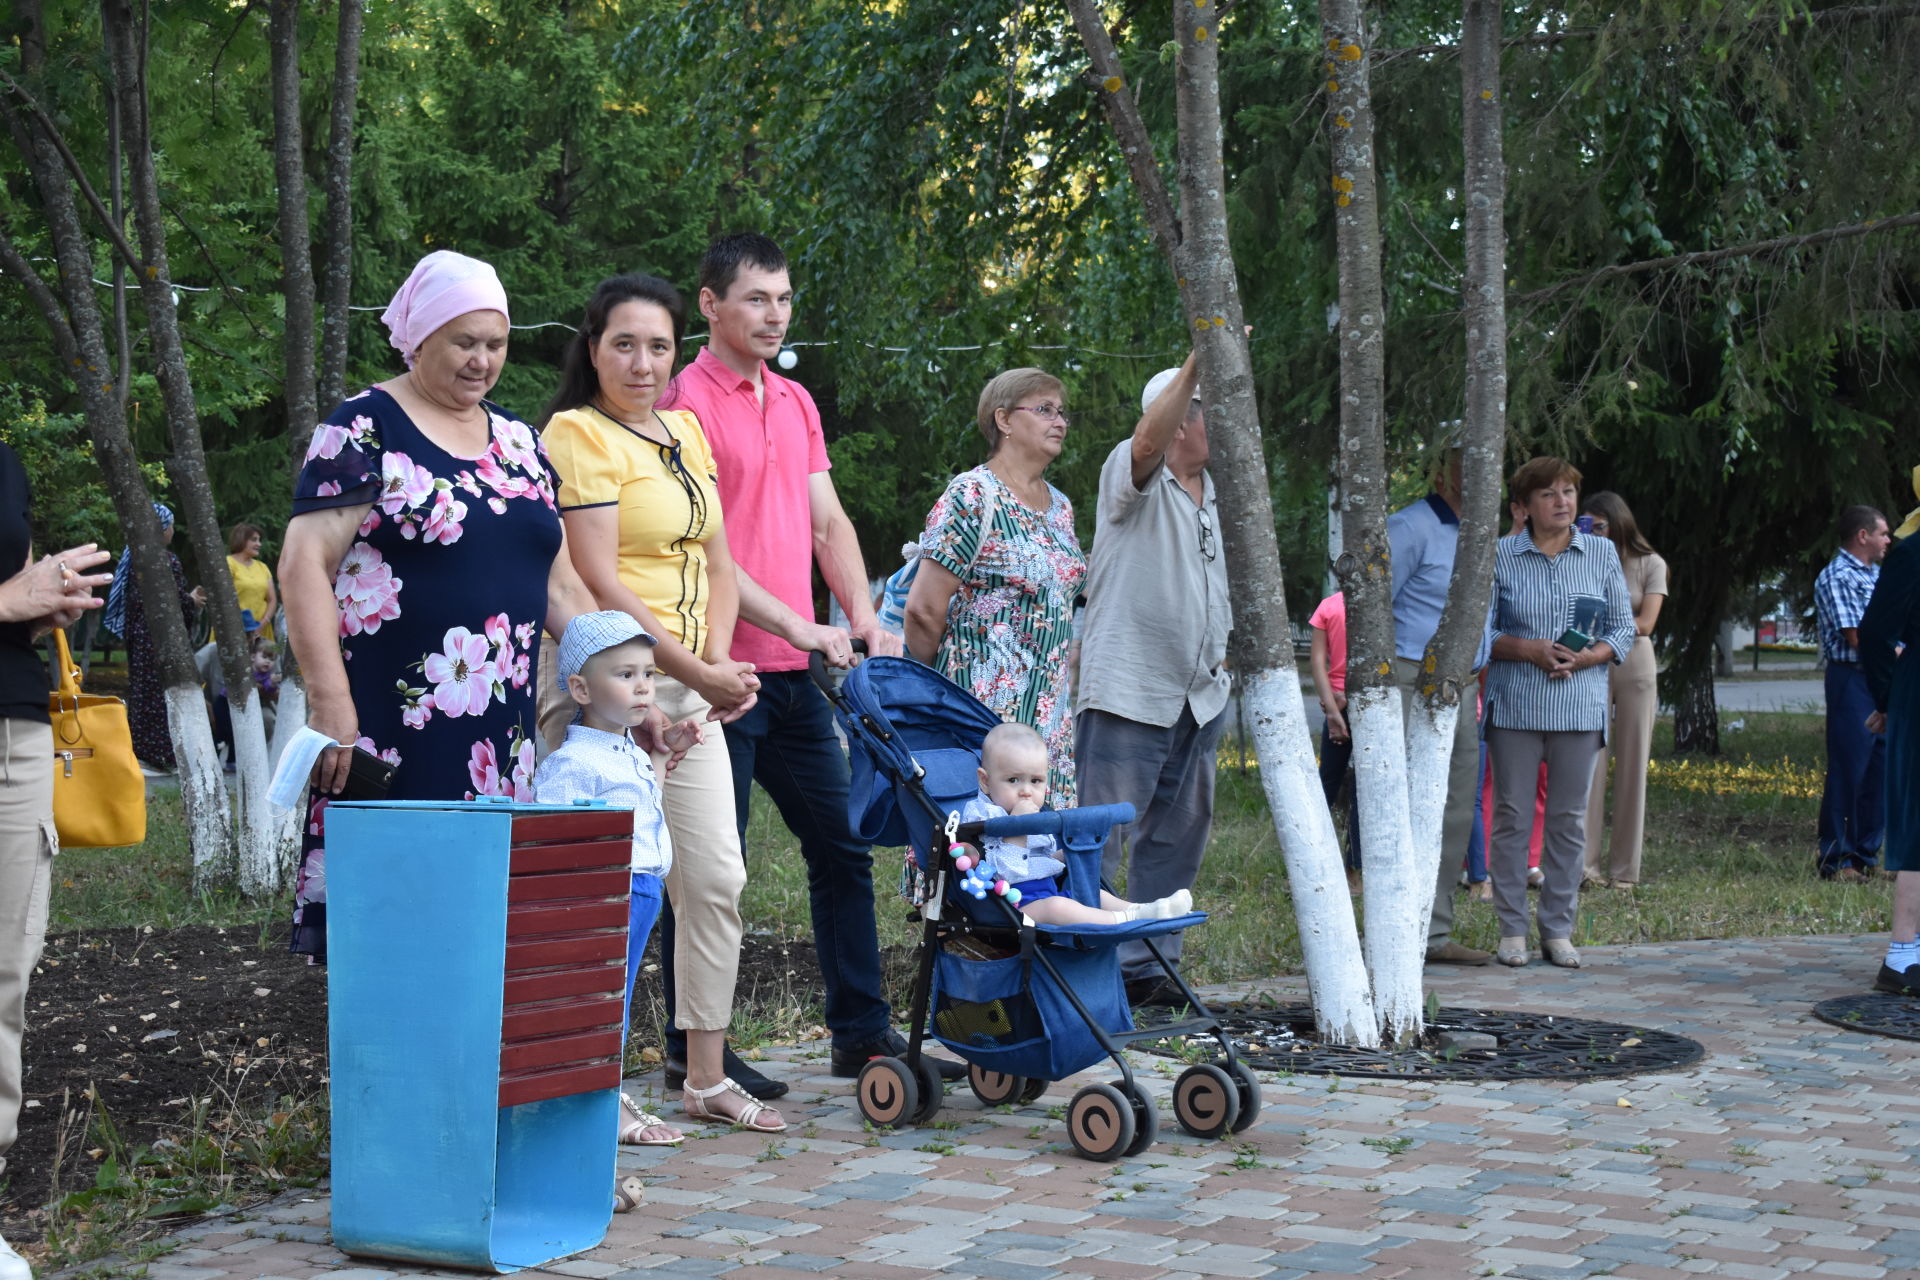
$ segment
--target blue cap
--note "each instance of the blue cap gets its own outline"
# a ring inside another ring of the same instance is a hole
[[[241,618],[244,631],[251,633],[259,629],[260,624],[250,609],[241,609]]]
[[[576,615],[569,624],[559,645],[557,663],[559,686],[565,690],[569,676],[579,673],[587,660],[606,649],[637,639],[651,645],[657,643],[655,638],[643,630],[635,620],[624,611],[604,610],[596,612]]]

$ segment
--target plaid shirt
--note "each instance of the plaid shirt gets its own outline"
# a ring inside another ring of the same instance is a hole
[[[1843,633],[1846,628],[1858,628],[1878,580],[1879,566],[1866,564],[1842,548],[1817,577],[1815,585],[1816,617],[1822,655],[1829,662],[1858,663],[1858,649],[1848,644]]]
[[[568,727],[564,743],[541,762],[534,779],[536,800],[545,805],[569,805],[578,800],[599,800],[615,808],[631,808],[635,817],[630,871],[664,876],[672,864],[672,848],[664,817],[660,788],[649,757],[624,734],[615,734],[575,724]]]

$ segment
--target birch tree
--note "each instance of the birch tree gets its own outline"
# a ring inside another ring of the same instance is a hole
[[[1334,828],[1318,782],[1293,652],[1242,309],[1228,236],[1218,71],[1218,9],[1186,0],[1173,0],[1178,129],[1178,212],[1163,180],[1153,146],[1121,67],[1115,44],[1094,0],[1069,0],[1074,22],[1089,55],[1102,106],[1124,154],[1154,234],[1178,281],[1198,357],[1224,544],[1235,603],[1236,653],[1245,664],[1240,683],[1266,795],[1288,870],[1317,1029],[1331,1043],[1377,1045],[1378,1029]]]
[[[220,665],[231,713],[238,792],[238,882],[250,896],[278,892],[280,881],[267,800],[269,770],[262,704],[252,675],[250,645],[226,560],[226,541],[219,524],[176,304],[166,242],[167,222],[162,209],[152,150],[150,106],[145,86],[147,38],[144,13],[137,20],[129,0],[101,0],[102,28],[121,114],[133,214],[143,260],[134,264],[157,366],[170,445],[169,471],[182,507],[182,520],[205,580],[217,630]],[[171,687],[168,692],[170,720],[206,722],[204,699],[196,683],[189,706]],[[226,794],[216,755],[194,749],[180,757],[181,773],[207,771],[215,788]]]
[[[93,291],[93,239],[83,228],[76,187],[137,279],[145,283],[143,264],[120,233],[46,110],[47,35],[40,0],[20,0],[15,9],[20,31],[20,80],[4,74],[5,104],[0,109],[31,173],[59,273],[58,294],[39,275],[8,229],[0,230],[0,265],[22,285],[41,315],[82,399],[93,444],[117,515],[127,533],[136,589],[146,604],[174,747],[179,763],[183,805],[189,828],[196,884],[204,885],[230,873],[233,847],[226,792],[157,514],[140,468],[111,369],[104,319]]]

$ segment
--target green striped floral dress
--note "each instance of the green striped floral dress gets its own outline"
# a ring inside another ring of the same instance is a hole
[[[953,479],[930,513],[921,542],[923,554],[962,580],[949,605],[946,630],[934,662],[939,671],[967,689],[1003,719],[1031,724],[1049,744],[1051,805],[1062,809],[1075,803],[1069,659],[1073,628],[1073,605],[1086,576],[1087,562],[1076,536],[1071,502],[1050,484],[1051,505],[1043,512],[1027,507],[984,464]],[[995,488],[991,526],[981,543],[988,486]]]

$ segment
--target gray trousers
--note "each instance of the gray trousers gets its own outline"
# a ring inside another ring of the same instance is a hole
[[[1429,951],[1451,941],[1459,876],[1472,831],[1479,762],[1477,698],[1463,698],[1457,720],[1451,756],[1443,821],[1442,850],[1438,868],[1427,944]],[[1401,692],[1404,718],[1410,719],[1421,672],[1421,663],[1396,656],[1393,663],[1394,680]]]
[[[1204,726],[1197,723],[1185,706],[1173,726],[1162,728],[1093,709],[1080,712],[1076,722],[1076,772],[1079,805],[1131,803],[1138,813],[1135,821],[1110,832],[1103,859],[1103,877],[1117,885],[1123,864],[1129,862],[1124,896],[1133,901],[1150,901],[1193,886],[1209,839],[1214,806],[1217,747],[1229,712],[1224,708]],[[1159,970],[1143,942],[1129,941],[1118,948],[1123,979],[1157,976]],[[1159,947],[1169,960],[1177,962],[1183,949],[1181,932],[1161,937]]]
[[[6,1153],[15,1141],[22,1102],[22,1043],[28,980],[40,958],[48,916],[51,864],[58,844],[52,819],[54,774],[52,762],[53,734],[49,725],[21,719],[0,719],[0,1172],[6,1167]]]
[[[1603,731],[1532,731],[1488,727],[1486,738],[1496,797],[1488,846],[1489,875],[1502,938],[1527,935],[1527,862],[1539,768],[1544,759],[1547,769],[1546,813],[1540,866],[1544,879],[1536,909],[1540,939],[1571,939],[1581,879],[1586,811],[1596,756],[1604,749]]]

